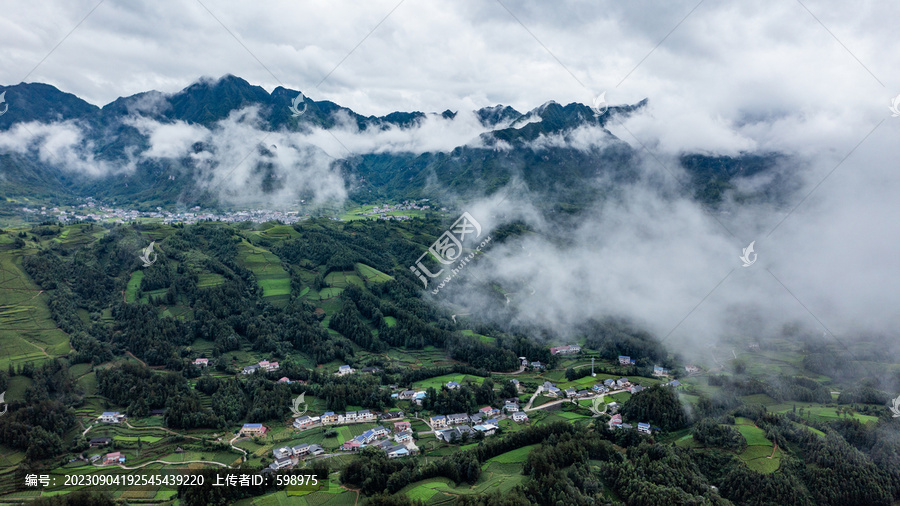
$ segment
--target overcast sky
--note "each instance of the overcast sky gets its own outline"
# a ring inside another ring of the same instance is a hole
[[[5,0],[0,18],[0,83],[47,82],[98,105],[148,89],[175,93],[201,76],[237,75],[271,90],[279,85],[301,90],[314,99],[329,99],[365,114],[381,114],[396,110],[440,111],[481,107],[501,103],[528,110],[548,100],[589,103],[595,94],[606,90],[610,103],[628,103],[649,97],[660,103],[670,100],[691,108],[713,109],[722,120],[775,117],[794,111],[844,110],[864,105],[883,106],[900,91],[900,73],[895,34],[900,5],[894,2],[839,2],[779,0],[752,3],[705,1],[556,2],[467,0],[448,2],[398,1],[289,1],[247,2],[228,0],[130,2],[85,0],[35,2]]]
[[[366,115],[403,111],[471,110],[502,103],[526,111],[548,101],[589,103],[601,91],[612,105],[650,99],[647,109],[611,131],[642,151],[648,178],[677,166],[673,158],[683,151],[721,153],[780,151],[799,162],[788,169],[803,183],[786,208],[736,207],[726,222],[737,233],[730,235],[691,202],[658,200],[657,189],[629,188],[620,207],[599,210],[565,251],[545,243],[527,245],[529,250],[493,250],[492,273],[510,280],[532,275],[541,298],[522,303],[522,315],[565,325],[605,311],[624,313],[647,321],[660,336],[676,327],[684,339],[724,332],[721,315],[752,299],[770,326],[799,319],[813,327],[830,321],[843,336],[863,329],[886,333],[900,324],[900,292],[884,280],[898,279],[897,205],[900,120],[887,109],[900,90],[900,56],[897,37],[900,2],[845,2],[816,0],[605,2],[474,1],[260,2],[225,0],[136,2],[77,0],[40,2],[4,1],[0,15],[0,85],[43,81],[99,105],[152,88],[172,94],[204,76],[237,75],[270,91],[279,85],[299,90],[314,100],[328,99]],[[415,151],[452,148],[479,133],[471,116],[461,116],[450,135],[439,122],[408,134],[387,133],[372,139],[349,132],[341,141],[365,152],[388,144]],[[736,256],[753,239],[761,259],[755,271],[741,268]],[[152,155],[167,154],[166,130],[160,130]],[[326,152],[340,153],[325,134],[317,133]],[[701,307],[696,305],[722,281],[722,288]],[[551,269],[544,277],[533,273],[543,266]]]

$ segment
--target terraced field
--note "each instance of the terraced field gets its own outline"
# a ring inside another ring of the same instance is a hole
[[[39,362],[68,353],[70,349],[68,336],[58,328],[51,318],[46,303],[46,294],[37,288],[20,267],[21,255],[17,253],[0,255],[0,368],[5,369],[11,364],[18,366],[27,362]]]
[[[274,304],[285,304],[290,297],[290,276],[283,268],[278,257],[266,249],[254,246],[245,240],[238,244],[238,259],[242,264],[253,272],[259,285],[263,290],[264,297]]]

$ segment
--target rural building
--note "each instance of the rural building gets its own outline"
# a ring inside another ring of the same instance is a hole
[[[567,346],[554,347],[550,348],[551,355],[559,355],[576,354],[581,352],[580,346],[576,345],[565,345]]]
[[[474,426],[473,429],[478,432],[480,432],[487,436],[493,435],[497,431],[498,426],[494,424],[480,424]]]
[[[309,444],[300,444],[300,445],[293,446],[292,451],[295,456],[301,456],[306,455],[309,451]]]
[[[198,367],[207,367],[208,365],[208,359],[206,358],[198,358],[193,361],[193,365],[197,366]]]
[[[429,424],[434,428],[442,428],[447,426],[447,418],[442,415],[436,415],[429,418]]]
[[[412,434],[407,431],[403,431],[398,433],[394,436],[394,441],[398,443],[402,443],[406,441],[412,440]]]
[[[267,372],[277,370],[279,369],[279,362],[271,362],[264,360],[258,363],[259,368]]]
[[[293,465],[292,460],[288,457],[283,458],[279,458],[274,461],[270,466],[274,469],[281,469],[289,467]]]
[[[398,422],[395,422],[394,425],[395,431],[400,432],[408,430],[412,429],[411,428],[411,422],[407,421],[402,421]]]
[[[507,413],[511,413],[518,412],[519,410],[519,405],[514,403],[506,403],[504,407],[504,408]]]
[[[566,397],[571,398],[576,396],[577,395],[577,391],[573,388],[567,388],[565,391]]]
[[[468,414],[462,413],[452,414],[447,416],[448,423],[452,425],[456,425],[470,422]]]
[[[622,365],[634,365],[636,361],[630,358],[632,357],[628,356],[618,356],[618,360],[621,366]]]
[[[103,465],[118,464],[125,463],[126,459],[124,455],[120,452],[113,452],[105,455],[103,461]]]
[[[106,437],[101,438],[94,438],[89,441],[89,446],[92,447],[105,446],[112,442],[112,438]]]
[[[405,390],[399,393],[398,399],[405,400],[411,399],[415,396],[416,392],[413,390]]]
[[[241,430],[241,434],[249,436],[259,436],[264,435],[266,431],[266,427],[259,423],[249,423],[243,425]]]
[[[253,374],[257,372],[258,369],[260,368],[258,364],[254,364],[252,365],[246,366],[242,369],[241,373],[245,375]]]
[[[277,459],[284,458],[292,456],[293,453],[290,447],[281,447],[279,448],[273,449],[273,456]]]
[[[341,365],[338,370],[337,375],[342,376],[349,374],[351,374],[356,371],[348,365]]]
[[[668,370],[660,366],[654,366],[654,369],[652,375],[655,376],[666,376],[670,373],[669,372]]]
[[[392,447],[386,451],[387,455],[389,459],[397,458],[407,456],[409,455],[409,450],[405,446],[401,445],[396,446]]]
[[[339,416],[333,412],[326,412],[321,416],[321,420],[323,424],[333,424],[338,422]]]
[[[649,423],[645,423],[641,422],[639,423],[638,424],[638,431],[642,433],[650,434],[651,432],[651,428]]]
[[[454,381],[451,381],[446,384],[446,387],[451,390],[458,389],[460,388],[460,384],[459,383]]]
[[[103,412],[100,417],[100,421],[104,423],[120,423],[123,418],[126,418],[118,412]]]
[[[528,420],[528,417],[526,413],[522,412],[515,412],[517,413],[513,413],[513,421],[517,423],[519,423],[524,422]]]

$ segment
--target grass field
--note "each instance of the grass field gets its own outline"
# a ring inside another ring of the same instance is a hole
[[[16,253],[4,253],[0,258],[0,369],[5,370],[11,364],[18,366],[27,362],[39,363],[51,358],[67,354],[70,349],[68,336],[60,330],[50,316],[49,310],[46,305],[46,296],[20,268],[20,255]]]
[[[280,259],[268,250],[254,246],[245,240],[238,244],[238,259],[242,264],[253,272],[259,285],[263,290],[264,297],[273,303],[286,303],[290,294],[290,275],[283,269]]]
[[[470,381],[477,385],[480,385],[484,379],[483,377],[460,374],[449,374],[447,375],[439,376],[413,383],[413,388],[423,390],[432,387],[438,390],[447,383],[453,381],[461,384],[466,381]]]
[[[492,458],[487,461],[488,463],[492,462],[505,463],[523,463],[526,461],[527,457],[531,450],[540,445],[531,445],[523,447],[502,454]]]
[[[365,281],[371,283],[379,283],[393,280],[393,277],[363,263],[356,263],[355,265],[357,274]]]
[[[135,302],[136,298],[136,293],[139,288],[143,278],[144,274],[142,270],[139,270],[132,273],[126,288],[125,295],[125,300],[130,303]]]

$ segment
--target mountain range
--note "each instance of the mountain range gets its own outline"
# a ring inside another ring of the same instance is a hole
[[[324,175],[337,176],[348,199],[361,203],[424,197],[455,199],[489,195],[513,181],[520,181],[555,210],[579,209],[601,197],[611,186],[638,178],[636,166],[642,153],[605,128],[646,107],[647,99],[633,105],[611,106],[601,115],[582,103],[563,105],[551,101],[524,113],[502,104],[473,111],[464,120],[458,112],[395,112],[382,116],[364,116],[331,101],[314,101],[295,90],[278,87],[271,92],[228,74],[220,79],[202,79],[174,94],[151,91],[120,98],[101,108],[45,83],[25,83],[2,88],[9,109],[0,118],[0,192],[13,201],[20,197],[62,205],[87,196],[142,208],[178,205],[230,206],[236,203],[222,188],[232,187],[231,196],[242,193],[254,196],[243,204],[266,205],[268,195],[279,204],[291,204],[307,197],[316,201]],[[748,178],[771,169],[782,157],[772,153],[746,153],[736,157],[684,152],[678,160],[686,174],[685,190],[707,205],[716,206],[740,178]],[[381,139],[415,139],[407,150],[401,142],[384,147]],[[446,131],[464,132],[458,145],[448,145]],[[315,141],[323,138],[336,147],[330,153]],[[177,127],[197,138],[179,138]],[[182,142],[180,152],[170,146]],[[292,105],[303,114],[294,115]],[[290,156],[277,152],[288,149]]]

